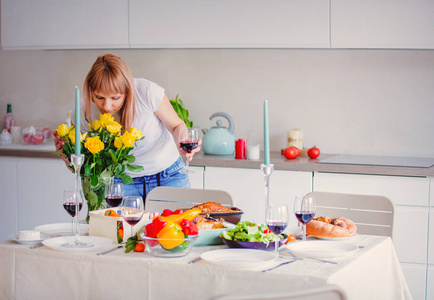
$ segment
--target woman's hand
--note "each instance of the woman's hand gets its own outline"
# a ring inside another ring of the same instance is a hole
[[[194,154],[200,151],[201,150],[200,146],[202,142],[202,139],[199,138],[198,141],[198,146],[191,151],[190,153],[186,152],[180,147],[179,143],[178,142],[177,146],[181,155],[187,158],[189,162],[193,159]]]
[[[56,152],[62,152],[63,154],[63,147],[65,143],[65,139],[60,137],[57,132],[58,131],[53,131],[54,141]],[[72,171],[74,170],[70,167],[70,163],[69,161],[65,156],[59,155],[58,156],[59,158],[63,160],[66,166]]]

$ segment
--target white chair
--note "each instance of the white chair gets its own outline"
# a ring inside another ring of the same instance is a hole
[[[386,236],[392,237],[393,233],[394,213],[394,205],[391,200],[383,196],[373,195],[366,195],[346,194],[326,192],[311,192],[305,196],[313,196],[316,201],[317,210],[315,216],[344,217],[351,219],[356,224],[358,234]]]
[[[196,205],[211,201],[216,202],[228,207],[233,207],[234,205],[231,195],[225,191],[220,190],[204,189],[183,188],[169,187],[158,187],[151,190],[148,194],[145,201],[145,210],[149,212],[161,212],[165,209],[169,209],[174,210],[180,208],[190,208]]]
[[[326,286],[298,289],[284,293],[274,294],[270,292],[266,294],[260,294],[256,293],[253,295],[224,295],[214,298],[214,300],[277,300],[340,300],[346,300],[347,296],[345,292],[339,287],[335,285],[326,285]]]

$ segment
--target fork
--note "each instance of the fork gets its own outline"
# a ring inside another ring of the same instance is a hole
[[[293,259],[295,260],[286,261],[279,264],[273,267],[262,271],[263,272],[265,272],[273,270],[283,265],[285,265],[296,261],[297,260],[299,259]]]
[[[286,252],[289,254],[295,259],[293,260],[298,260],[309,259],[318,261],[326,263],[334,264],[338,264],[338,262],[332,261],[316,258],[304,258],[298,257],[291,253],[292,252]]]

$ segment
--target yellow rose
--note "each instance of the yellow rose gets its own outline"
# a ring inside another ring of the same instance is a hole
[[[114,142],[114,146],[118,149],[122,148],[123,144],[120,138],[118,137],[116,137]]]
[[[104,149],[104,143],[100,140],[99,136],[95,136],[97,137],[89,137],[85,143],[84,146],[93,154],[95,154]]]
[[[128,148],[133,147],[133,143],[135,142],[136,138],[131,134],[127,131],[120,137],[120,138],[124,146]]]
[[[102,127],[106,127],[106,125],[113,121],[114,121],[114,116],[113,118],[111,114],[104,114],[100,115],[100,123]]]
[[[88,123],[89,129],[92,130],[98,131],[101,127],[101,124],[99,120],[95,120],[91,123],[93,124]]]
[[[108,131],[113,134],[116,135],[120,133],[122,127],[119,123],[115,121],[112,121],[106,124],[107,131]]]
[[[71,130],[68,136],[69,139],[71,140],[72,144],[76,145],[75,144],[75,128],[73,127],[71,127]],[[87,134],[88,133],[81,134],[80,132],[80,141],[82,141],[86,138]]]
[[[69,134],[70,128],[67,127],[67,124],[62,124],[58,126],[57,130],[56,130],[60,137],[64,138]]]
[[[142,136],[142,132],[138,129],[134,127],[131,128],[131,133],[136,139],[140,139]]]

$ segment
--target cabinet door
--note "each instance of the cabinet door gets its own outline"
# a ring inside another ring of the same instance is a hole
[[[432,32],[434,25],[433,10],[434,12],[434,1],[430,0],[407,1],[381,0],[366,0],[362,1],[352,0],[331,0],[331,48],[400,48],[423,49],[434,49],[434,36]]]
[[[264,177],[262,171],[257,169],[221,168],[213,167],[205,167],[205,177],[204,186],[208,189],[217,189],[224,190],[230,193],[237,207],[244,211],[242,219],[258,223],[264,223],[265,219],[265,186]],[[298,195],[303,195],[311,191],[312,183],[312,172],[274,171],[270,179],[270,203],[286,203],[289,207],[291,213],[292,211],[293,199]],[[290,226],[296,226],[297,223],[294,215],[290,214]]]
[[[189,166],[189,170],[194,171],[194,173],[188,173],[191,185],[191,188],[202,189],[203,189],[203,181],[204,171],[204,167],[199,167]]]
[[[429,217],[429,236],[428,257],[428,263],[434,265],[434,207],[431,206],[430,208]]]
[[[398,257],[401,262],[421,263],[426,263],[427,257],[428,219],[429,179],[424,178],[389,176],[365,175],[339,174],[325,173],[314,173],[314,190],[318,191],[357,194],[377,195],[381,195],[390,199],[395,205],[394,228],[393,241]]]
[[[0,157],[0,202],[2,207],[0,211],[0,218],[2,222],[0,233],[0,241],[8,239],[8,236],[18,233],[17,203],[18,199],[17,194],[17,159],[15,158]]]
[[[66,189],[73,189],[75,183],[74,176],[60,159],[42,159],[20,158],[18,161],[18,208],[19,223],[18,224],[19,230],[25,230],[32,229],[39,225],[62,222],[71,222],[71,216],[63,209],[63,191]],[[83,207],[79,215],[79,219],[85,219],[87,208]]]
[[[129,47],[128,34],[128,0],[81,0],[67,1],[45,0],[1,0],[1,32],[2,48],[7,49],[66,49],[89,48],[125,48]]]
[[[130,18],[130,43],[132,48],[279,48],[284,47],[329,48],[329,0],[281,0],[277,1],[255,0],[221,0],[217,1],[211,0],[177,0],[155,1],[130,0],[129,14]]]
[[[425,298],[426,283],[427,275],[426,265],[421,264],[417,264],[401,263],[401,267],[403,272],[410,291],[412,296],[414,300],[421,300],[430,299],[429,297]],[[430,284],[428,281],[428,289]]]
[[[427,280],[427,284],[426,299],[429,300],[434,300],[434,265],[428,265]]]

